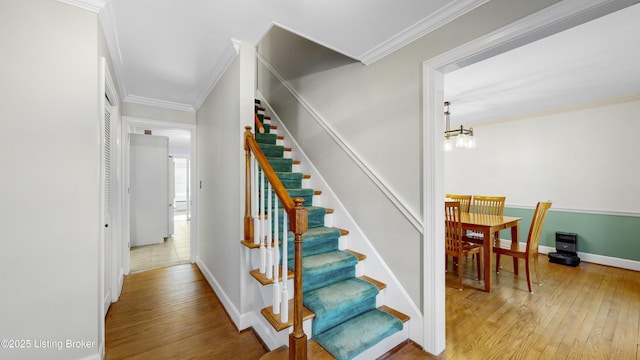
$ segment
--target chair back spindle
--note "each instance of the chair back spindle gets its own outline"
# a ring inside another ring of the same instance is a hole
[[[474,195],[471,205],[471,212],[480,214],[489,215],[497,215],[502,216],[504,211],[505,197],[503,196],[484,196]]]
[[[447,194],[445,196],[446,199],[451,199],[451,201],[458,201],[460,204],[460,211],[465,213],[469,213],[472,197],[471,195],[448,194]]]

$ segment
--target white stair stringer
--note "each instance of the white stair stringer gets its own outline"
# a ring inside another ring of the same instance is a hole
[[[278,127],[278,133],[285,136],[286,146],[292,149],[290,153],[295,160],[302,160],[300,165],[294,164],[294,171],[310,175],[310,187],[322,191],[322,195],[314,197],[314,205],[335,209],[328,222],[325,217],[325,225],[348,229],[349,235],[340,237],[339,249],[349,249],[366,255],[366,259],[356,266],[357,276],[366,275],[386,284],[386,288],[376,299],[377,306],[386,305],[408,315],[411,319],[403,325],[403,330],[384,340],[361,355],[356,359],[364,359],[363,355],[368,354],[369,358],[376,358],[404,341],[410,339],[421,346],[423,339],[422,313],[404,289],[358,225],[299,146],[267,102],[258,94],[264,108],[271,118],[270,123]],[[373,349],[377,349],[383,352],[378,352]],[[372,356],[375,352],[376,356]]]

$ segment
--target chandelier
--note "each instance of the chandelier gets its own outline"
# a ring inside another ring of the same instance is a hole
[[[444,102],[445,110],[444,114],[446,121],[446,129],[444,133],[445,137],[444,146],[444,151],[449,151],[453,150],[454,143],[453,138],[455,138],[455,147],[458,147],[470,149],[476,148],[476,140],[473,133],[473,128],[465,129],[461,124],[459,129],[457,128],[453,130],[450,129],[450,102]]]

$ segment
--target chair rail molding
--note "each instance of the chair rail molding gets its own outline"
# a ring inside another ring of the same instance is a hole
[[[419,216],[402,201],[395,193],[350,146],[316,110],[311,107],[304,97],[299,94],[288,81],[286,81],[270,63],[259,54],[257,54],[259,60],[278,80],[294,97],[312,117],[336,143],[357,165],[394,205],[412,225],[416,230],[422,233],[423,229],[422,221]]]

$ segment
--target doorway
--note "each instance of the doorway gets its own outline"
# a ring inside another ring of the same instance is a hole
[[[445,74],[459,68],[494,56],[609,13],[626,5],[621,2],[617,4],[603,0],[597,0],[592,3],[562,1],[545,9],[435,57],[423,62],[423,154],[423,232],[424,240],[423,252],[424,266],[423,270],[424,346],[425,350],[434,354],[440,354],[445,348],[445,313],[446,315],[444,277],[439,275],[444,267],[444,243],[436,240],[444,237],[444,214],[441,206],[444,201],[444,139],[443,134],[445,130],[443,112]]]
[[[135,246],[129,230],[125,235],[129,235],[124,255],[127,273],[144,271],[156,268],[164,267],[194,262],[195,256],[195,240],[194,231],[195,223],[194,200],[191,195],[193,175],[195,171],[193,167],[195,156],[195,126],[163,121],[156,121],[124,117],[127,124],[127,134],[148,134],[155,136],[168,138],[169,147],[168,170],[168,177],[172,190],[168,200],[170,229],[166,237],[159,243],[139,246]],[[129,212],[128,218],[129,224],[128,228],[131,229],[135,220],[131,215],[131,201],[127,205]],[[128,166],[133,166],[129,147]],[[129,168],[129,179],[134,169]]]

